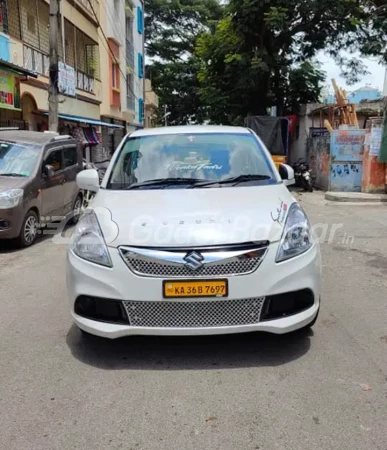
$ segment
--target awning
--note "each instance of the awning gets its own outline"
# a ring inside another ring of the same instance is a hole
[[[37,73],[33,71],[24,68],[15,64],[9,62],[0,58],[0,68],[3,67],[11,72],[16,73],[14,74],[21,75],[30,76],[36,78],[37,78]]]
[[[104,126],[112,128],[125,128],[125,127],[121,125],[117,125],[92,119],[85,118],[83,117],[79,117],[67,115],[59,114],[58,117],[65,120],[73,121],[78,122],[85,123],[98,126]],[[48,112],[44,114],[48,115]]]

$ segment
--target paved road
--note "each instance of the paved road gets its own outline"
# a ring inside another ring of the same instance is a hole
[[[65,290],[65,249],[45,239],[26,251],[17,251],[3,245],[0,254],[0,448],[6,450],[104,450],[108,449],[143,450],[192,450],[196,449],[225,450],[295,450],[326,449],[353,450],[387,450],[387,208],[380,206],[355,207],[326,205],[319,193],[300,197],[314,223],[343,223],[332,243],[323,245],[324,277],[324,293],[322,315],[312,334],[279,337],[261,334],[213,338],[187,339],[134,338],[113,342],[96,339],[86,343],[70,321]]]

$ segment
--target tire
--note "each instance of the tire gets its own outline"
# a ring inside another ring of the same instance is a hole
[[[73,212],[74,214],[70,220],[69,224],[74,224],[78,223],[80,216],[82,212],[83,202],[82,196],[80,195],[78,195],[75,200],[74,203],[72,210],[72,214]],[[75,215],[76,210],[77,210],[80,212]]]
[[[26,215],[23,222],[20,233],[17,239],[17,243],[19,247],[23,248],[31,246],[35,241],[38,235],[38,216],[34,210],[29,210]]]
[[[78,329],[80,332],[82,338],[85,339],[92,339],[94,336],[91,334],[78,327]]]
[[[81,339],[86,343],[90,342],[91,343],[94,341],[100,339],[104,339],[97,336],[85,331],[79,327],[78,328],[78,329],[80,332]]]
[[[309,192],[313,192],[313,183],[311,179],[307,179],[309,180],[303,180],[303,187],[305,191]]]

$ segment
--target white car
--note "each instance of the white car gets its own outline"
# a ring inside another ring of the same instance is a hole
[[[68,250],[67,283],[73,319],[80,329],[87,333],[109,338],[117,338],[130,335],[204,335],[263,331],[281,334],[312,326],[319,313],[321,268],[319,243],[314,241],[307,216],[285,185],[293,183],[294,171],[283,164],[278,171],[262,141],[250,129],[222,126],[187,126],[159,128],[137,131],[125,138],[115,153],[101,185],[96,170],[86,170],[77,175],[80,189],[96,192],[95,198],[76,226]]]

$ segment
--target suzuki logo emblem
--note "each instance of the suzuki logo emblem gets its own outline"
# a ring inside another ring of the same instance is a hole
[[[194,251],[189,253],[184,257],[185,265],[187,267],[193,271],[197,270],[203,266],[202,260],[203,262],[204,258],[200,253]]]

